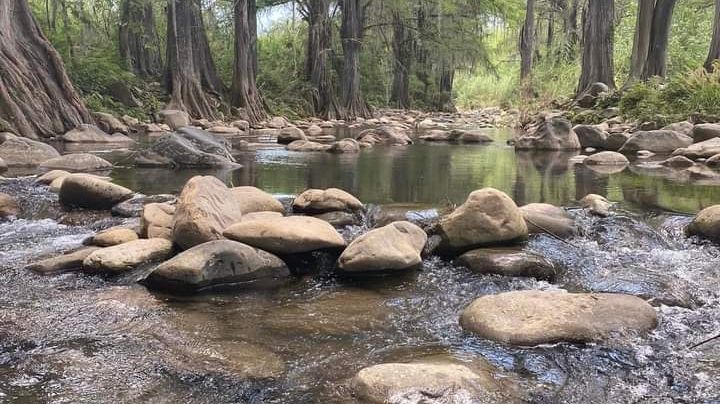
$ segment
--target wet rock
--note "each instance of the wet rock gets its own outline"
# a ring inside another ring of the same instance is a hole
[[[174,133],[165,134],[154,143],[149,150],[141,154],[136,163],[141,166],[166,166],[189,167],[215,167],[238,166],[231,154],[231,146],[224,139],[218,138],[202,130],[191,128],[184,128]]]
[[[462,254],[457,260],[458,264],[468,268],[474,272],[485,274],[497,274],[506,276],[521,277],[532,277],[543,280],[553,280],[556,276],[557,271],[554,264],[539,254],[513,249],[476,249]]]
[[[129,228],[118,227],[105,230],[96,234],[85,241],[84,242],[85,245],[89,245],[103,247],[108,247],[117,245],[136,240],[139,238],[137,233],[133,230]]]
[[[581,150],[581,145],[577,135],[573,130],[570,122],[566,119],[561,117],[553,116],[544,119],[536,128],[522,135],[515,140],[515,146],[516,150]]]
[[[48,170],[62,170],[75,173],[82,172],[105,171],[112,169],[112,164],[106,160],[92,154],[86,153],[77,153],[73,154],[69,154],[57,157],[47,160],[40,164],[40,168]]]
[[[460,323],[465,330],[499,342],[527,346],[550,343],[567,342],[583,343],[608,338],[611,333],[620,331],[647,332],[657,326],[657,316],[655,310],[645,301],[637,297],[618,294],[577,294],[549,291],[516,291],[481,297],[470,304],[462,313]]]
[[[115,216],[128,217],[137,217],[141,216],[144,206],[151,203],[156,203],[175,202],[177,198],[173,195],[167,194],[152,195],[148,196],[140,194],[135,195],[135,196],[116,205],[111,209],[111,213]]]
[[[685,232],[689,235],[698,236],[720,244],[720,205],[715,205],[704,209],[697,214],[691,223],[687,227]]]
[[[285,209],[281,202],[276,199],[270,194],[258,188],[250,186],[244,186],[231,188],[231,192],[235,196],[235,200],[239,205],[240,209],[243,214],[268,211],[275,212],[284,213]]]
[[[74,143],[133,143],[134,140],[120,133],[109,134],[103,131],[95,125],[83,124],[61,136],[64,141]],[[127,132],[127,127],[124,128]]]
[[[389,125],[384,125],[376,128],[367,129],[360,132],[356,137],[356,139],[365,141],[364,138],[372,139],[373,144],[404,145],[412,144],[412,140],[408,135]]]
[[[48,185],[50,184],[58,178],[64,177],[72,174],[63,170],[52,170],[36,178],[35,182],[39,184]]]
[[[157,238],[136,240],[110,247],[100,249],[92,253],[83,260],[83,270],[90,273],[105,273],[116,274],[128,271],[138,267],[144,264],[166,260],[173,254],[173,243],[169,240]]]
[[[624,153],[633,153],[642,150],[647,150],[656,153],[669,153],[674,151],[679,148],[687,147],[693,143],[692,138],[675,131],[663,130],[653,130],[649,131],[641,131],[634,133],[620,149],[619,152]]]
[[[167,203],[151,203],[144,206],[141,216],[141,236],[145,238],[161,238],[169,240],[173,240],[173,219],[176,209],[175,205]]]
[[[656,154],[652,152],[647,150],[640,150],[636,152],[638,159],[647,159],[652,157]]]
[[[696,124],[692,130],[692,136],[695,143],[698,143],[718,137],[720,137],[720,124],[714,123],[707,123],[703,124]]]
[[[296,127],[292,126],[284,129],[281,131],[277,138],[277,142],[281,144],[289,144],[295,141],[300,140],[307,140],[307,137],[304,132],[300,129]]]
[[[356,214],[344,211],[334,211],[330,212],[314,215],[314,217],[327,222],[333,226],[337,228],[345,227],[351,225],[358,225],[361,221]]]
[[[228,238],[276,254],[284,255],[309,252],[324,249],[345,247],[346,243],[342,237],[329,223],[313,217],[303,216],[290,216],[261,220],[243,221],[232,225],[225,229],[223,235]]]
[[[450,214],[440,219],[439,225],[442,242],[439,248],[444,254],[460,253],[479,247],[502,244],[511,244],[528,237],[528,229],[522,214],[513,200],[504,193],[492,188],[485,188],[480,190],[472,192],[464,203]]]
[[[590,156],[584,155],[578,155],[570,158],[568,161],[571,164],[584,164],[585,160]]]
[[[427,241],[427,235],[421,228],[409,222],[403,221],[394,223],[368,232],[355,239],[345,250],[339,258],[338,263],[340,270],[350,273],[361,273],[404,270],[415,268],[422,263],[421,255]]]
[[[682,155],[691,159],[708,158],[720,153],[720,138],[715,137],[702,142],[679,148],[673,152],[673,156]]]
[[[178,199],[173,220],[173,239],[181,248],[186,249],[210,241],[221,239],[223,229],[241,220],[242,212],[233,192],[214,176],[195,176],[186,183]]]
[[[0,193],[0,218],[12,217],[17,216],[20,210],[18,205],[14,198],[9,195],[5,193]]]
[[[606,151],[598,153],[589,156],[583,163],[590,166],[625,166],[629,165],[629,160],[624,155],[617,152],[609,151]]]
[[[350,138],[346,138],[339,141],[335,142],[332,146],[328,151],[334,153],[358,153],[360,150],[360,145],[358,141]]]
[[[281,259],[269,253],[238,242],[227,240],[218,240],[198,245],[159,265],[147,278],[145,282],[154,287],[170,290],[195,290],[223,284],[249,283],[287,278],[290,274],[288,267]]]
[[[108,210],[118,203],[130,198],[133,194],[132,190],[126,188],[101,179],[97,177],[83,174],[73,174],[62,178],[62,185],[59,191],[59,200],[61,205],[66,208],[82,208],[98,210]]]
[[[673,123],[662,128],[662,130],[668,130],[673,131],[689,136],[693,136],[693,132],[695,127],[691,122],[687,121],[683,121],[679,122]]]
[[[163,110],[158,112],[158,115],[162,123],[167,124],[172,130],[176,130],[180,128],[185,127],[190,125],[190,119],[189,114],[183,111],[175,110]]]
[[[686,157],[682,156],[675,156],[667,159],[657,164],[665,167],[681,169],[692,167],[695,163],[691,160]]]
[[[359,200],[349,193],[340,189],[333,188],[323,190],[317,189],[308,189],[296,197],[292,205],[293,210],[298,212],[321,213],[333,211],[358,211],[363,209],[363,204]]]
[[[573,129],[577,136],[582,147],[585,148],[589,147],[603,149],[607,149],[607,144],[608,136],[607,132],[599,128],[595,125],[576,125]]]
[[[28,167],[37,166],[47,160],[60,156],[57,150],[50,145],[37,141],[21,137],[8,133],[0,133],[0,158],[10,167]]]
[[[480,371],[472,370],[463,363],[445,362],[415,362],[413,363],[389,363],[371,366],[361,370],[351,381],[352,389],[360,399],[375,403],[386,403],[393,402],[399,396],[419,395],[419,401],[396,401],[399,402],[434,402],[439,403],[466,402],[470,403],[491,402],[508,402],[507,389],[489,370]],[[432,401],[428,401],[428,397],[432,397]]]
[[[464,143],[488,143],[493,142],[493,138],[481,130],[460,130],[456,129],[451,132],[457,136],[459,142]]]
[[[292,142],[286,146],[286,149],[290,151],[303,152],[313,152],[326,151],[328,150],[333,146],[312,141],[306,140],[298,140]]]
[[[577,230],[574,220],[567,211],[559,207],[550,204],[540,203],[532,203],[519,208],[526,222],[528,228],[529,234],[534,234],[549,233],[557,237],[570,237],[576,234]]]
[[[25,269],[44,275],[49,275],[58,274],[71,271],[80,270],[83,262],[88,256],[99,249],[99,247],[85,247],[75,251],[54,257],[35,262],[26,266]]]
[[[606,217],[610,215],[610,210],[612,205],[605,197],[595,194],[588,194],[580,200],[581,207],[588,210],[591,214],[602,217]]]
[[[606,150],[616,151],[620,150],[630,137],[629,133],[621,132],[614,133],[610,133],[607,138],[606,145]]]

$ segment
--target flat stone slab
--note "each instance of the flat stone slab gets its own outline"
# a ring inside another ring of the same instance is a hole
[[[465,330],[495,341],[516,345],[530,346],[547,343],[570,342],[584,343],[605,338],[613,332],[625,330],[639,332],[645,332],[657,327],[657,316],[655,310],[645,301],[637,297],[620,294],[576,294],[552,291],[516,291],[481,297],[470,304],[461,315],[460,324]]]

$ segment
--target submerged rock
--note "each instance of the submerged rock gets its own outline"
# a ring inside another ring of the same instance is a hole
[[[235,197],[235,199],[238,204],[243,215],[255,212],[264,212],[266,211],[284,213],[285,209],[281,202],[276,199],[270,194],[258,188],[250,186],[232,187],[231,191]]]
[[[351,384],[354,392],[359,398],[375,403],[387,403],[400,395],[405,396],[418,393],[421,397],[431,396],[437,402],[508,402],[508,390],[488,369],[474,370],[461,362],[439,362],[389,363],[371,366],[363,369],[352,379]],[[424,399],[416,402],[429,402]]]
[[[0,133],[0,157],[8,167],[31,167],[40,165],[43,162],[60,156],[59,152],[52,146],[42,142],[21,137],[5,132]]]
[[[691,167],[696,163],[686,157],[682,156],[673,156],[657,164],[662,166],[677,169],[683,169]]]
[[[421,255],[427,241],[427,235],[421,228],[409,222],[396,222],[380,228],[371,230],[352,241],[339,258],[338,262],[339,268],[343,271],[351,273],[405,270],[417,267],[422,263]]]
[[[540,203],[532,203],[519,208],[527,224],[529,234],[535,234],[548,233],[558,237],[569,237],[574,235],[577,231],[574,220],[567,211],[562,208],[550,204]]]
[[[195,290],[223,284],[247,283],[274,280],[288,277],[291,273],[285,263],[277,257],[269,253],[238,242],[227,240],[218,240],[198,245],[181,253],[172,259],[163,263],[150,273],[145,282],[154,287],[172,290]]]
[[[279,217],[260,220],[242,221],[230,226],[224,230],[223,235],[229,239],[253,246],[275,254],[284,255],[308,252],[323,249],[345,247],[346,243],[342,237],[329,223],[313,217],[303,216],[292,216],[290,217]]]
[[[647,332],[657,326],[657,316],[655,310],[645,301],[637,297],[619,294],[578,294],[532,290],[510,292],[485,296],[474,301],[463,311],[460,321],[462,327],[467,331],[475,333],[482,337],[509,344],[529,346],[548,343],[569,342],[583,343],[606,338],[612,333],[626,330],[638,332]]]
[[[74,154],[69,154],[57,157],[47,160],[40,164],[40,168],[50,170],[63,170],[76,173],[79,172],[106,171],[112,169],[113,165],[106,160],[92,154],[86,153],[78,153]]]
[[[513,200],[504,193],[492,188],[485,188],[480,190],[472,192],[463,204],[450,214],[440,219],[439,226],[442,242],[439,247],[440,251],[447,254],[460,253],[476,248],[490,245],[511,244],[528,237],[528,228],[521,212]]]
[[[468,268],[474,272],[486,274],[497,274],[506,276],[523,277],[532,277],[543,280],[553,280],[556,276],[557,271],[555,265],[544,257],[538,254],[521,250],[505,249],[476,249],[463,254],[457,259],[457,263]]]
[[[360,145],[358,141],[350,138],[346,138],[338,141],[333,144],[332,147],[328,150],[329,152],[342,154],[343,153],[358,153],[360,150]]]
[[[679,148],[687,147],[693,143],[693,138],[674,131],[666,130],[652,130],[650,131],[640,131],[633,134],[620,149],[619,152],[624,153],[634,153],[641,150],[647,150],[656,153],[670,153]]]
[[[685,232],[689,235],[698,236],[720,244],[720,205],[714,205],[700,211],[695,217],[691,223],[687,227]]]
[[[314,152],[325,151],[329,150],[332,146],[331,145],[319,143],[314,141],[306,140],[297,140],[290,143],[285,148],[290,151],[303,152]]]
[[[242,212],[239,205],[236,201],[235,194],[218,179],[211,176],[195,176],[188,181],[183,188],[177,202],[175,213],[173,217],[173,239],[181,248],[186,249],[210,241],[221,239],[223,229],[241,220]]]
[[[531,131],[522,135],[515,140],[515,150],[581,150],[581,145],[577,135],[573,130],[571,124],[567,119],[560,117],[548,117],[543,120],[538,127]]]
[[[584,164],[591,166],[595,165],[606,166],[625,166],[629,165],[629,160],[622,154],[617,152],[609,151],[602,152],[590,155],[586,160],[585,158]]]
[[[83,262],[83,270],[90,273],[105,273],[116,274],[131,270],[145,264],[164,260],[170,257],[173,252],[173,243],[165,239],[155,238],[153,239],[144,239],[136,240],[98,250],[90,254]]]
[[[44,275],[50,275],[83,269],[82,268],[83,261],[92,253],[100,249],[99,247],[85,247],[75,251],[35,262],[26,266],[25,269]]]
[[[66,208],[84,208],[96,210],[107,210],[111,208],[116,204],[121,202],[129,198],[133,195],[133,191],[129,189],[94,176],[82,174],[73,174],[62,178],[62,184],[59,191],[59,200],[61,205]]]
[[[357,211],[363,209],[363,204],[359,200],[349,193],[340,189],[333,188],[323,190],[317,189],[308,189],[296,197],[292,204],[293,210],[298,212],[321,213],[333,211]]]

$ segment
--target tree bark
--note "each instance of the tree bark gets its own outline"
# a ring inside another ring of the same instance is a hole
[[[628,80],[625,86],[627,87],[642,78],[649,51],[655,0],[638,0],[638,11],[631,60],[631,69]]]
[[[612,89],[615,87],[614,80],[614,61],[613,57],[614,43],[614,0],[590,0],[584,24],[584,32],[583,36],[584,44],[582,60],[581,74],[577,90],[578,96],[584,93],[593,83],[602,82]]]
[[[368,118],[372,116],[368,105],[361,91],[360,84],[360,53],[364,30],[364,25],[368,0],[340,0],[340,4],[342,13],[341,36],[344,63],[343,67],[341,97],[343,119],[352,120],[359,117]]]
[[[168,0],[167,13],[167,54],[166,85],[168,92],[171,96],[169,107],[186,111],[192,116],[197,118],[216,119],[215,111],[209,100],[207,92],[218,94],[221,92],[221,85],[209,53],[209,47],[205,34],[200,13],[200,8],[194,0]]]
[[[406,28],[400,13],[396,11],[393,14],[393,40],[392,44],[393,58],[394,63],[393,68],[393,83],[390,101],[399,109],[406,109],[410,108],[409,80],[414,47],[412,37]]]
[[[707,59],[704,65],[705,69],[710,72],[714,71],[713,63],[718,59],[720,59],[720,0],[715,0],[715,11],[713,25],[713,31],[711,43]]]
[[[303,13],[308,25],[308,32],[304,70],[306,79],[312,87],[311,101],[313,106],[313,114],[324,119],[335,119],[339,117],[339,102],[337,98],[328,66],[328,62],[332,53],[332,22],[329,14],[330,0],[305,0],[300,3],[303,8]]]
[[[256,13],[255,0],[235,0],[234,11],[234,49],[233,79],[231,90],[231,102],[233,106],[244,109],[250,122],[257,123],[267,118],[263,103],[256,84],[256,63],[257,55],[254,42],[256,25]]]
[[[440,64],[440,72],[438,80],[438,97],[435,103],[435,109],[442,112],[457,112],[453,101],[452,93],[454,84],[455,67],[454,69],[453,64],[447,61],[442,61]]]
[[[22,136],[33,138],[42,138],[64,133],[82,123],[92,122],[91,116],[66,74],[61,58],[41,31],[31,12],[26,0],[0,0],[0,131],[8,130]]]
[[[530,74],[532,70],[535,35],[535,0],[527,0],[526,7],[526,12],[524,24],[521,30],[520,39],[520,45],[521,67],[520,73],[521,81],[525,81]]]
[[[126,61],[126,65],[137,75],[143,77],[155,77],[161,74],[162,64],[157,33],[155,27],[155,20],[152,2],[148,0],[125,0],[121,5],[121,21],[118,28],[120,57]]]
[[[657,76],[664,78],[667,72],[667,50],[673,12],[677,0],[657,0],[653,15],[652,28],[650,38],[650,44],[647,59],[643,76],[644,80]]]

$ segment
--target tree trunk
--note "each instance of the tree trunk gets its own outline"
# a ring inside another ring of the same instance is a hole
[[[657,76],[664,78],[667,72],[667,50],[671,25],[672,16],[676,2],[676,0],[657,0],[653,16],[652,28],[650,38],[650,44],[643,77],[646,80],[652,77]]]
[[[442,112],[457,112],[453,101],[452,92],[454,84],[454,78],[455,70],[451,63],[444,61],[440,63],[440,71],[438,85],[438,91],[439,89],[438,97],[435,103],[435,109]]]
[[[342,14],[341,37],[343,52],[343,67],[341,96],[342,100],[342,114],[344,119],[351,120],[361,117],[366,118],[372,116],[369,107],[362,94],[360,86],[360,54],[363,37],[364,25],[368,0],[340,0]]]
[[[161,73],[162,65],[157,33],[155,29],[155,21],[152,3],[148,0],[125,0],[121,5],[121,21],[118,28],[119,38],[119,49],[121,58],[126,61],[127,66],[137,75],[143,77],[155,77]]]
[[[535,41],[535,0],[527,0],[525,20],[523,27],[521,28],[520,41],[521,71],[520,71],[521,81],[525,81],[532,71],[534,43]]]
[[[306,79],[312,86],[312,101],[314,115],[326,119],[335,119],[339,117],[339,105],[328,67],[328,61],[332,52],[332,22],[329,15],[330,0],[305,0],[302,4],[304,8],[305,18],[308,24],[308,35],[306,47],[306,55],[304,68]]]
[[[609,88],[614,89],[614,61],[613,56],[614,44],[613,40],[614,34],[614,0],[590,0],[584,25],[584,44],[582,60],[581,74],[576,94],[580,95],[594,83],[599,82],[606,84]]]
[[[235,48],[233,70],[233,78],[231,92],[231,102],[233,106],[244,109],[251,123],[258,123],[267,117],[256,83],[256,59],[257,55],[253,41],[256,36],[256,32],[252,32],[256,27],[255,0],[235,0],[234,13]]]
[[[715,0],[715,12],[713,24],[713,32],[712,39],[707,59],[704,65],[705,69],[711,72],[714,70],[713,63],[718,59],[720,59],[720,0]]]
[[[641,79],[644,72],[649,50],[653,16],[655,4],[655,0],[638,0],[638,11],[631,60],[631,69],[626,87]]]
[[[410,34],[406,28],[403,20],[399,12],[393,12],[393,41],[392,45],[394,65],[393,68],[393,83],[391,97],[391,101],[397,108],[404,109],[410,108],[409,82],[411,65],[413,54],[413,40]]]
[[[168,92],[171,96],[169,107],[186,111],[192,116],[197,118],[216,119],[216,114],[205,91],[220,94],[219,82],[209,51],[209,47],[204,31],[199,7],[194,0],[168,0],[167,13],[167,55],[166,84]]]
[[[64,133],[82,123],[92,121],[90,114],[84,105],[65,72],[61,58],[41,31],[31,12],[26,0],[0,0],[0,131],[7,130],[26,137],[34,138],[47,137]]]

